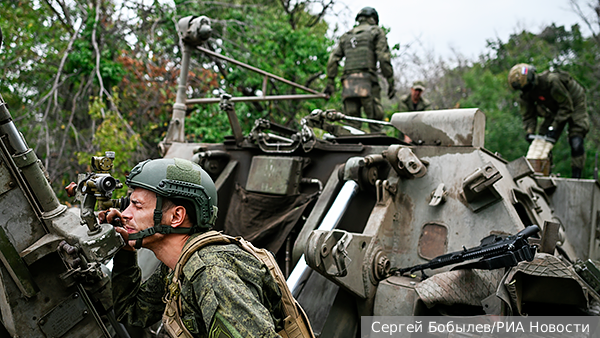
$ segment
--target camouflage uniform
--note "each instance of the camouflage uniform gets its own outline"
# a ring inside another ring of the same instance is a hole
[[[562,71],[556,72],[545,71],[536,76],[535,84],[530,89],[522,92],[519,102],[523,120],[524,128],[528,134],[535,134],[537,126],[537,117],[545,117],[538,134],[547,135],[550,126],[554,128],[554,136],[558,139],[567,123],[569,124],[568,135],[571,140],[577,137],[584,138],[589,129],[589,116],[587,111],[585,89],[567,73]],[[571,166],[575,168],[584,168],[585,154],[577,154],[572,151]]]
[[[283,327],[280,289],[264,264],[235,244],[207,246],[195,252],[184,267],[181,282],[182,320],[188,330],[196,337],[279,337],[278,333]],[[112,280],[114,307],[118,320],[136,327],[147,327],[161,320],[165,307],[163,299],[173,273],[163,262],[147,281],[141,284],[141,270],[137,265],[136,252],[122,250],[115,256]],[[239,334],[231,335],[236,329]]]
[[[431,109],[431,102],[423,97],[420,98],[416,105],[412,101],[411,94],[405,94],[399,98],[399,102],[398,111],[402,112],[423,111]]]
[[[370,81],[371,89],[370,94],[363,97],[345,97],[343,101],[345,114],[350,116],[361,117],[361,107],[364,108],[365,115],[370,119],[383,120],[384,113],[380,97],[381,89],[379,85],[377,74],[377,61],[379,61],[382,74],[387,79],[388,85],[393,90],[394,85],[393,70],[390,51],[385,33],[375,22],[372,18],[358,17],[359,24],[344,34],[330,56],[327,67],[328,86],[334,87],[334,80],[338,73],[339,62],[346,57],[342,78],[342,83],[351,74],[361,73]],[[370,131],[376,132],[381,130],[381,125],[371,124]],[[349,121],[349,125],[360,128],[361,122]]]

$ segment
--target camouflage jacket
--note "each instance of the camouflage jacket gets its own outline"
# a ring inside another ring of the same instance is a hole
[[[551,124],[554,128],[563,123],[575,112],[582,110],[586,115],[585,96],[585,89],[566,72],[553,72],[545,71],[536,76],[536,83],[533,88],[528,91],[523,92],[520,97],[520,107],[523,118],[523,124],[527,133],[535,133],[537,128],[537,117],[540,116],[554,120]]]
[[[351,30],[342,35],[338,44],[332,52],[329,58],[327,66],[327,75],[328,81],[333,82],[338,74],[338,70],[339,62],[345,57],[344,75],[355,72],[367,72],[373,75],[372,79],[377,82],[376,69],[376,65],[378,60],[382,74],[387,79],[393,79],[393,68],[391,62],[391,55],[386,36],[382,28],[378,26],[365,21],[356,26]]]
[[[206,246],[194,253],[183,269],[181,296],[182,304],[182,320],[187,329],[196,337],[211,337],[208,332],[217,313],[236,329],[244,337],[279,337],[276,332],[282,329],[281,293],[275,281],[264,264],[235,244]],[[141,271],[137,264],[137,254],[122,250],[114,258],[114,267],[112,273],[112,283],[114,306],[117,318],[120,322],[139,327],[147,327],[161,320],[165,307],[163,299],[173,272],[163,262],[146,282],[141,283]]]
[[[410,94],[405,94],[399,98],[398,112],[402,112],[423,111],[431,109],[431,102],[425,98],[421,97],[415,107]]]

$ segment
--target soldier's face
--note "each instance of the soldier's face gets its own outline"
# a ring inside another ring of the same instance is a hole
[[[135,188],[130,197],[130,204],[122,213],[123,224],[128,233],[136,233],[140,231],[151,227],[154,225],[153,216],[154,210],[156,206],[156,195],[154,192],[141,188]]]
[[[411,97],[414,102],[418,101],[420,98],[422,94],[422,90],[421,89],[417,89],[411,88]]]

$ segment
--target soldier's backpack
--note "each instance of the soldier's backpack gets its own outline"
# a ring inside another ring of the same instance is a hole
[[[220,244],[236,244],[243,249],[265,264],[278,285],[282,295],[282,306],[285,317],[284,322],[284,329],[277,333],[284,338],[314,338],[310,324],[306,315],[301,307],[293,297],[286,283],[285,279],[274,258],[267,250],[255,248],[251,243],[243,239],[222,234],[216,231],[210,231],[193,238],[186,244],[178,261],[169,287],[169,291],[165,297],[166,307],[162,319],[163,325],[171,337],[193,338],[192,334],[187,330],[180,316],[182,310],[180,292],[181,288],[180,277],[184,266],[194,252],[207,245]]]

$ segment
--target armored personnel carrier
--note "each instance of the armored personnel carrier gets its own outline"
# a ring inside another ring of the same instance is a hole
[[[180,87],[167,137],[160,145],[165,157],[187,158],[200,163],[215,181],[219,196],[217,230],[243,237],[275,254],[293,292],[310,319],[315,334],[320,337],[357,337],[361,316],[480,315],[598,315],[600,283],[595,261],[600,255],[600,182],[545,176],[535,172],[525,157],[509,162],[485,149],[485,114],[476,108],[394,114],[390,122],[361,120],[366,123],[383,123],[404,133],[411,138],[411,143],[381,134],[369,134],[344,127],[340,122],[351,118],[334,111],[316,110],[302,119],[300,130],[294,130],[267,120],[258,120],[250,133],[244,135],[235,116],[235,103],[249,98],[233,98],[226,95],[213,99],[230,118],[233,135],[220,144],[184,142],[185,105],[200,103],[185,97],[186,77],[190,54],[184,50]],[[113,154],[91,160],[95,172],[80,176],[73,189],[82,202],[81,213],[70,213],[58,200],[50,188],[40,162],[19,133],[4,103],[0,105],[0,292],[1,334],[13,337],[125,337],[146,334],[127,330],[113,318],[108,271],[104,265],[123,244],[110,225],[97,223],[92,211],[108,206],[123,207],[128,201],[111,199],[113,190],[121,184],[109,175]],[[207,35],[207,20],[191,17],[180,20],[180,32],[187,49],[196,48]],[[152,270],[152,258],[144,258],[144,269]],[[313,91],[308,97],[323,96]],[[250,100],[277,99],[256,97]]]

